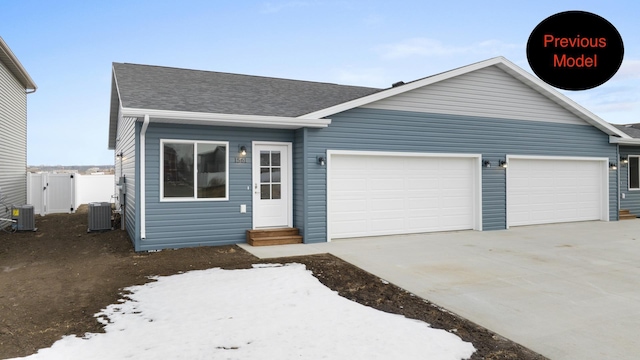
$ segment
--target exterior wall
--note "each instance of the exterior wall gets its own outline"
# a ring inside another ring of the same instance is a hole
[[[13,76],[2,62],[0,62],[0,185],[1,191],[8,204],[19,205],[25,205],[27,195],[26,172],[27,155],[26,151],[27,129],[27,96],[24,88]]]
[[[304,240],[305,220],[306,220],[305,213],[306,204],[305,197],[306,187],[305,170],[305,145],[306,129],[299,129],[295,131],[293,149],[293,182],[294,192],[293,215],[294,227],[298,228]]]
[[[620,198],[620,208],[630,210],[631,213],[640,216],[640,190],[629,190],[629,184],[628,186],[629,176],[628,172],[629,168],[628,165],[619,164],[620,182],[620,193],[624,195],[625,198]],[[640,155],[640,146],[630,146],[620,145],[619,151],[621,158],[625,158],[630,155]]]
[[[588,126],[588,124],[548,98],[519,81],[496,66],[490,66],[398,95],[366,105],[365,108],[460,115],[467,116],[538,121]]]
[[[246,230],[252,228],[252,161],[251,144],[255,141],[294,142],[294,130],[257,129],[226,127],[212,127],[162,124],[151,122],[147,130],[146,136],[146,239],[139,240],[136,246],[136,251],[147,250],[212,245],[222,245],[246,242]],[[160,139],[208,141],[229,141],[229,201],[182,201],[160,202]],[[247,147],[246,163],[235,163],[234,159],[238,156],[238,149],[241,144]],[[247,213],[240,213],[241,204],[247,204]],[[294,195],[296,190],[294,181]]]
[[[137,135],[140,131],[136,125],[136,118],[125,118],[119,117],[118,131],[115,151],[115,155],[122,153],[122,157],[115,156],[115,182],[117,183],[122,176],[125,177],[126,194],[121,198],[117,198],[117,204],[121,209],[124,204],[125,212],[124,218],[125,224],[125,228],[134,243],[139,232],[136,226],[137,205],[136,201],[138,197],[136,194],[137,186],[136,182],[138,169],[137,166]]]
[[[609,137],[594,127],[561,123],[518,120],[387,110],[358,108],[332,116],[332,123],[327,129],[308,129],[305,144],[307,149],[306,158],[307,194],[305,242],[326,242],[326,168],[316,164],[315,159],[318,155],[326,156],[326,149],[339,150],[391,151],[442,153],[482,153],[483,159],[492,161],[494,166],[482,170],[483,194],[483,230],[502,229],[506,228],[506,172],[496,166],[498,159],[505,159],[506,154],[519,155],[609,157],[612,162],[617,160],[617,146],[608,143]],[[610,220],[617,220],[617,172],[610,171]]]

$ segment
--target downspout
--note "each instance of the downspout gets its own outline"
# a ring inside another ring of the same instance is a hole
[[[140,138],[141,147],[140,150],[140,208],[141,234],[141,238],[142,240],[146,239],[146,178],[145,174],[146,162],[146,133],[149,123],[149,116],[148,114],[144,116],[144,121],[141,129]]]
[[[617,183],[617,207],[616,220],[620,220],[619,216],[621,207],[622,194],[620,176],[622,165],[621,159],[620,156],[620,144],[616,144],[616,163],[618,164],[616,173]]]

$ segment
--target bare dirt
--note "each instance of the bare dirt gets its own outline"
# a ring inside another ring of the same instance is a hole
[[[266,260],[260,260],[237,246],[206,247],[172,250],[150,253],[135,253],[126,232],[119,230],[87,234],[87,221],[86,206],[74,214],[47,215],[36,219],[37,232],[0,233],[0,359],[31,355],[41,348],[49,347],[64,335],[82,335],[88,332],[104,332],[102,327],[92,315],[121,298],[123,288],[152,281],[148,277],[176,274],[180,272],[217,267],[227,269],[248,268],[255,263],[275,262],[280,263],[296,262],[305,264],[321,282],[344,297],[373,308],[427,322],[433,327],[453,332],[464,340],[472,343],[477,350],[470,359],[499,359],[538,360],[544,357],[391,284],[387,284],[376,277],[331,255],[319,255]]]

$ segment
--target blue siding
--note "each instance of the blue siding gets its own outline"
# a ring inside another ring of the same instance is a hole
[[[305,193],[306,189],[305,184],[305,165],[304,161],[305,147],[304,148],[305,129],[299,129],[295,131],[295,136],[293,146],[293,184],[294,188],[293,219],[294,227],[298,228],[304,240],[305,219]]]
[[[617,148],[608,142],[608,135],[591,126],[453,115],[359,108],[331,116],[332,123],[327,129],[308,129],[305,141],[307,166],[306,181],[307,190],[305,242],[326,242],[326,168],[316,164],[315,159],[317,155],[326,155],[326,149],[339,150],[390,151],[444,153],[479,153],[496,164],[498,159],[505,159],[506,154],[517,155],[607,157],[616,162]],[[505,172],[493,167],[483,170],[483,230],[504,229],[506,225],[506,203]],[[613,170],[610,175],[610,216],[612,220],[617,219],[617,174]]]
[[[636,215],[640,215],[640,190],[629,190],[628,179],[628,165],[620,164],[619,168],[620,174],[620,192],[625,195],[625,199],[620,199],[620,208],[629,210]],[[621,145],[619,150],[621,158],[625,158],[630,155],[635,155],[640,156],[640,146],[627,146]]]
[[[504,155],[491,157],[489,155],[482,158],[491,162],[492,166],[490,168],[482,167],[482,197],[483,219],[483,230],[497,230],[506,228],[506,171],[498,166],[499,160],[504,160]]]
[[[245,231],[252,228],[252,186],[251,141],[265,141],[294,142],[294,130],[285,130],[194,126],[151,123],[146,132],[146,239],[140,241],[139,250],[144,250],[211,245],[221,245],[245,242]],[[204,201],[160,202],[160,139],[176,139],[208,141],[229,141],[229,201]],[[247,147],[246,163],[234,163],[240,144]],[[247,204],[247,213],[240,213],[240,204]]]

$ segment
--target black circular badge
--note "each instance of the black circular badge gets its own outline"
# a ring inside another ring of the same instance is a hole
[[[545,82],[555,87],[567,90],[582,90],[594,88],[606,82],[617,72],[622,62],[624,53],[622,38],[614,26],[605,19],[592,13],[581,11],[567,11],[550,16],[541,22],[532,32],[527,43],[527,56],[529,64],[537,76]]]

